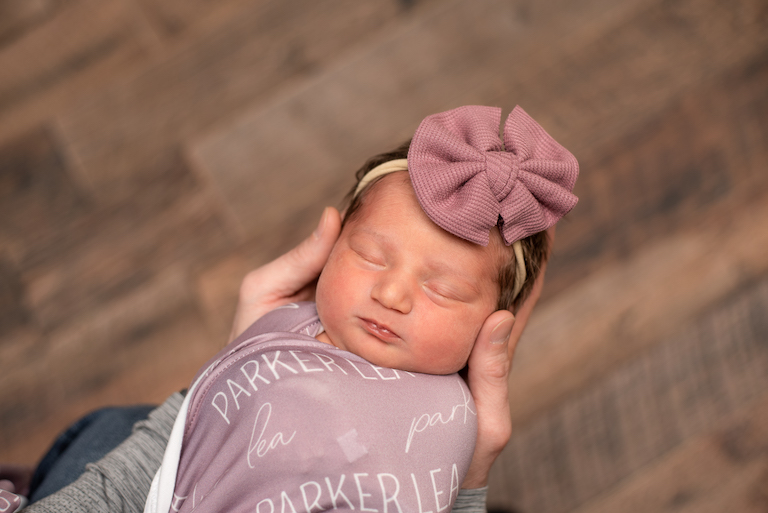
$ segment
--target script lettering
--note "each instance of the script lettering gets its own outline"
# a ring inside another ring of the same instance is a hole
[[[187,496],[180,496],[174,493],[173,496],[171,507],[176,512],[180,511],[180,509]]]
[[[278,432],[274,434],[269,442],[263,437],[266,430],[271,416],[272,410],[271,403],[264,403],[260,408],[256,416],[247,454],[247,458],[248,464],[251,469],[255,468],[255,464],[252,463],[251,456],[255,452],[257,457],[262,458],[270,451],[282,446],[288,445],[293,439],[296,433],[295,431],[286,439],[282,432]],[[258,431],[258,438],[255,437]]]
[[[453,406],[450,415],[444,418],[442,412],[438,412],[430,415],[426,413],[417,418],[413,417],[406,443],[405,452],[408,453],[415,434],[423,432],[428,428],[440,424],[444,425],[457,419],[457,412],[463,412],[463,420],[466,424],[468,412],[476,415],[470,404],[471,398],[465,391],[463,387],[461,387],[463,398],[463,402]]]
[[[3,496],[0,496],[0,512],[6,512],[10,511],[13,506],[15,510],[15,508],[10,500]]]

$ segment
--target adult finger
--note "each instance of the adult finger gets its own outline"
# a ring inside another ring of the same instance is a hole
[[[479,488],[486,485],[491,466],[511,436],[511,424],[508,397],[508,378],[511,365],[509,355],[510,334],[515,324],[515,318],[509,311],[496,311],[484,323],[468,361],[467,382],[475,402],[478,421],[478,433],[475,451],[468,473],[462,485],[465,488]]]
[[[249,273],[254,289],[275,296],[283,297],[292,295],[317,278],[326,262],[340,231],[341,220],[338,211],[332,207],[326,207],[316,230],[296,247],[280,257],[256,270]]]
[[[239,301],[230,337],[231,341],[262,315],[279,306],[295,301],[312,299],[314,295],[313,286],[328,258],[341,230],[341,220],[339,212],[334,207],[326,207],[316,230],[296,247],[269,263],[247,274],[241,285]]]

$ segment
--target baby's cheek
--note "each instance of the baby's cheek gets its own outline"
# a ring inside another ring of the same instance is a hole
[[[448,374],[456,372],[465,366],[471,352],[476,336],[471,334],[470,329],[455,325],[447,325],[445,330],[440,332],[431,349],[432,355],[439,355],[439,359],[436,363],[436,371],[441,374]]]
[[[326,308],[331,308],[333,302],[330,297],[329,287],[327,285],[327,281],[323,279],[323,275],[321,275],[318,281],[315,298],[318,315],[321,323],[327,331],[328,327],[327,322],[329,316]]]

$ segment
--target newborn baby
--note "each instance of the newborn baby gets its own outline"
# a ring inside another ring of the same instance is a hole
[[[497,309],[518,306],[546,253],[544,231],[573,207],[577,199],[570,193],[579,170],[574,158],[518,107],[506,121],[504,143],[498,138],[499,108],[465,107],[426,118],[417,130],[405,160],[390,152],[374,160],[361,174],[339,238],[317,283],[316,303],[291,304],[265,315],[211,360],[197,376],[181,410],[163,462],[148,498],[147,511],[195,511],[315,512],[330,509],[389,512],[449,510],[458,495],[474,451],[477,419],[469,390],[459,376],[485,319]]]

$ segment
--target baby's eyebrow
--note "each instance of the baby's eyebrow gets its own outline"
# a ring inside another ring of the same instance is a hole
[[[363,241],[376,243],[376,244],[385,246],[390,245],[395,245],[390,242],[386,236],[374,230],[367,228],[359,228],[350,234],[350,240],[363,240]]]
[[[357,236],[364,235],[377,239],[385,237],[380,232],[369,227],[364,225],[360,225],[355,227],[351,234],[353,236]]]

